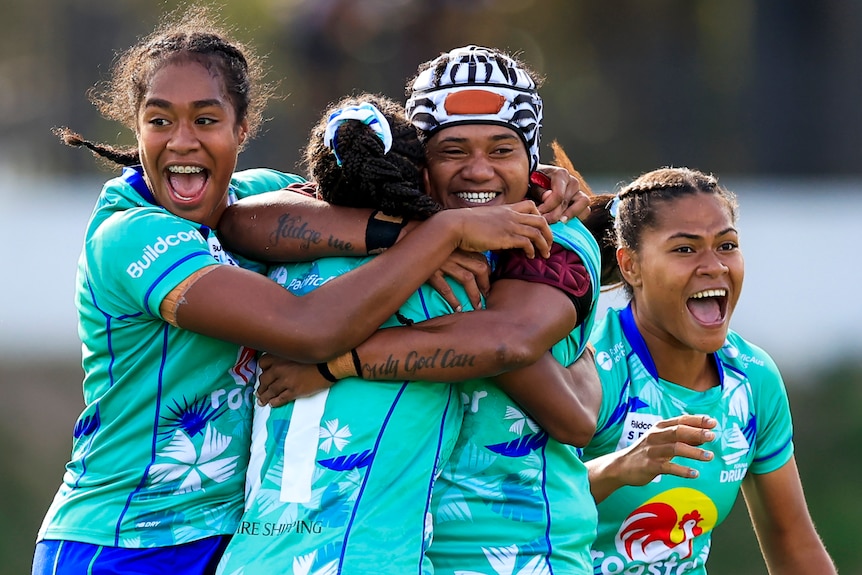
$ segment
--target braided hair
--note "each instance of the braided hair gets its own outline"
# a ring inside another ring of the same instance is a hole
[[[267,101],[273,93],[273,87],[263,83],[263,70],[260,60],[243,44],[231,38],[229,32],[218,25],[211,15],[211,7],[193,6],[184,11],[178,10],[168,15],[157,29],[121,54],[114,62],[110,79],[93,87],[88,93],[89,99],[106,119],[115,120],[131,130],[135,131],[137,115],[153,75],[165,65],[185,60],[195,60],[215,68],[223,80],[225,89],[235,109],[237,122],[247,121],[249,138],[255,135],[263,120],[263,111]],[[137,147],[117,147],[89,141],[66,127],[52,130],[66,145],[87,147],[97,156],[114,163],[127,166],[140,163]]]
[[[722,199],[727,206],[733,223],[737,220],[738,205],[735,195],[718,184],[716,177],[688,168],[665,167],[641,175],[618,192],[619,202],[615,226],[616,244],[621,247],[626,247],[634,251],[638,251],[643,230],[654,227],[657,217],[657,205],[684,196],[699,193],[713,194]]]
[[[312,131],[304,156],[310,179],[317,182],[320,196],[332,204],[351,207],[364,207],[378,209],[389,215],[411,219],[424,220],[443,208],[423,191],[422,169],[425,165],[425,149],[418,137],[417,131],[407,118],[401,105],[381,95],[364,93],[356,96],[348,96],[328,108]],[[346,120],[338,126],[333,141],[337,142],[337,150],[328,149],[324,139],[330,115],[336,111],[366,103],[377,108],[388,123],[392,134],[392,148],[386,153],[383,141],[369,126],[358,120]]]

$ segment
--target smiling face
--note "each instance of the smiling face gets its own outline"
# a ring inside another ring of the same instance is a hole
[[[503,126],[487,124],[466,124],[447,127],[434,134],[428,141],[426,146],[428,163],[425,174],[426,189],[432,197],[446,208],[470,207],[514,203],[525,198],[529,184],[529,159],[525,144],[514,130]]]
[[[633,290],[633,303],[638,325],[645,338],[657,338],[673,348],[709,353],[720,349],[726,338],[730,320],[741,291],[744,273],[744,261],[730,211],[723,199],[712,194],[697,193],[659,202],[656,207],[657,217],[654,225],[642,232],[637,254],[626,247],[618,249],[617,255],[620,268]]]
[[[171,212],[186,219],[214,227],[227,205],[228,184],[236,166],[238,152],[246,136],[247,128],[244,122],[237,122],[235,109],[225,90],[223,78],[214,66],[207,66],[199,59],[182,59],[169,62],[153,74],[137,115],[137,135],[139,151],[147,182],[157,202]]]

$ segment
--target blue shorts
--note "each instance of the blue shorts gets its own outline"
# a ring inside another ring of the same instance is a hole
[[[186,575],[214,575],[219,560],[231,536],[218,536],[175,546],[137,549],[110,547],[64,540],[44,540],[37,543],[33,562],[32,575],[164,575],[174,573]]]

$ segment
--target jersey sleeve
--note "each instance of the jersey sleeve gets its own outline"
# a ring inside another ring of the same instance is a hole
[[[277,191],[295,184],[306,184],[305,179],[297,175],[282,172],[266,168],[254,168],[235,172],[231,181],[231,186],[235,189],[238,198],[241,198],[271,191]]]
[[[792,419],[785,384],[776,364],[766,352],[748,343],[749,378],[752,384],[757,414],[757,431],[754,448],[754,455],[750,468],[751,473],[762,474],[771,472],[781,467],[790,460],[794,450],[792,439],[793,433]]]
[[[562,247],[560,244],[554,243],[551,248],[551,255],[547,258],[527,258],[523,250],[508,250],[500,258],[492,279],[515,279],[544,284],[557,288],[567,295],[576,308],[579,324],[582,320],[585,310],[589,310],[592,303],[589,274],[579,255]]]
[[[105,220],[92,234],[85,245],[87,266],[86,272],[95,291],[94,300],[108,315],[117,315],[142,313],[162,319],[158,308],[165,296],[184,280],[198,270],[218,263],[209,250],[207,242],[195,224],[156,207],[146,207],[125,210],[114,214]]]

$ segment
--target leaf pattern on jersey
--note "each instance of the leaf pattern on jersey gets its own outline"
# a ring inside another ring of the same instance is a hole
[[[101,425],[99,408],[97,404],[93,414],[84,417],[76,422],[73,433],[74,440],[83,437],[93,435],[98,430]]]
[[[157,459],[162,460],[168,459],[173,461],[152,464],[150,471],[150,479],[153,484],[178,483],[174,488],[176,494],[202,490],[204,478],[221,483],[232,477],[236,470],[237,456],[219,458],[227,449],[233,439],[221,434],[208,424],[199,453],[188,435],[178,429],[168,445],[157,453]]]
[[[748,454],[756,427],[756,423],[751,412],[750,400],[752,393],[748,382],[743,382],[733,377],[730,372],[725,371],[724,396],[728,404],[727,414],[724,418],[724,429],[717,429],[716,433],[720,434],[722,447],[725,452],[721,459],[728,464],[735,464]],[[720,421],[719,426],[723,425]]]
[[[325,421],[325,425],[320,428],[319,437],[323,440],[318,448],[328,454],[333,446],[340,452],[349,442],[348,438],[352,436],[348,425],[339,428],[339,419]]]
[[[546,563],[542,557],[538,556],[534,556],[528,561],[522,567],[518,568],[519,551],[516,545],[506,547],[482,548],[491,569],[493,569],[493,573],[489,572],[464,571],[458,570],[455,571],[456,575],[549,575],[550,573]]]
[[[330,560],[325,562],[318,561],[318,550],[315,550],[308,554],[294,558],[293,565],[293,575],[337,575],[338,569],[338,563],[337,559]]]
[[[367,468],[373,461],[373,453],[371,448],[358,453],[349,454],[325,460],[319,460],[318,463],[321,466],[334,471],[345,471],[355,469]]]
[[[514,406],[510,405],[506,407],[505,420],[514,420],[509,429],[510,432],[520,435],[524,432],[524,427],[528,426],[534,434],[540,431],[540,427],[528,416]]]
[[[514,458],[527,456],[532,452],[542,449],[547,444],[548,436],[546,432],[542,430],[538,433],[530,434],[525,435],[509,442],[487,445],[486,448],[495,453],[508,457]]]
[[[171,435],[176,431],[181,430],[192,437],[203,433],[210,423],[221,416],[227,410],[226,406],[213,407],[208,396],[191,402],[184,398],[182,405],[175,400],[172,405],[165,406],[171,414],[170,416],[160,415],[162,421],[159,425],[160,429],[167,428],[158,432],[161,439]]]

